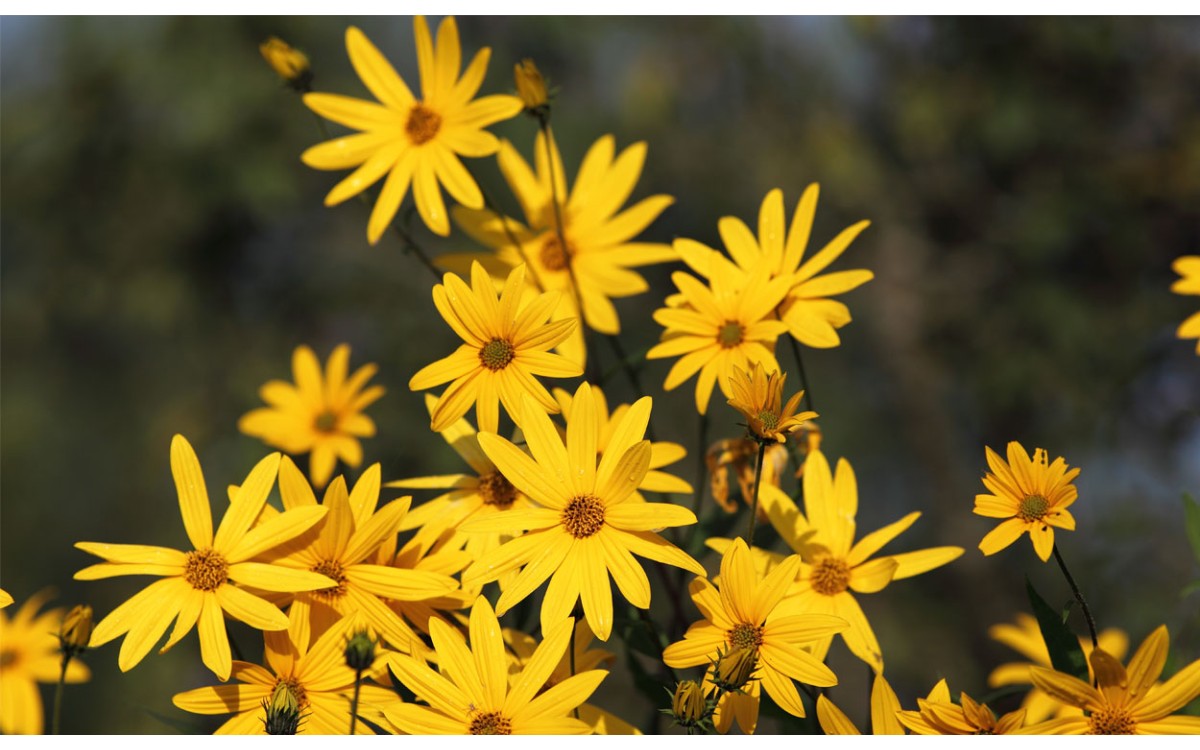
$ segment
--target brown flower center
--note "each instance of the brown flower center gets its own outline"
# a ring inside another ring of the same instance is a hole
[[[326,410],[319,414],[314,420],[314,428],[319,432],[325,433],[332,432],[336,426],[338,420],[337,415],[330,411]]]
[[[1098,735],[1125,735],[1134,734],[1136,723],[1126,708],[1106,705],[1098,711],[1093,712],[1089,717],[1089,734]]]
[[[202,591],[214,591],[228,581],[228,564],[224,557],[212,548],[202,550],[198,550],[187,553],[184,571],[185,581],[195,589]]]
[[[473,735],[511,735],[511,721],[497,711],[475,713],[469,726],[469,733]]]
[[[485,504],[498,507],[503,510],[511,506],[516,499],[516,488],[498,471],[493,471],[479,478],[479,491]]]
[[[342,564],[335,560],[323,560],[310,570],[325,576],[337,582],[335,586],[311,592],[311,593],[328,601],[342,597],[346,592],[346,578]]]
[[[308,703],[305,690],[302,684],[293,677],[290,676],[285,678],[279,678],[273,687],[271,693],[273,694],[276,689],[282,685],[291,695],[296,701],[301,711],[308,707]]]
[[[10,649],[3,650],[0,650],[0,667],[7,668],[16,663],[19,654],[16,650]]]
[[[421,145],[431,140],[437,135],[443,121],[439,114],[418,101],[411,109],[405,128],[408,136],[413,145]]]
[[[479,358],[484,367],[493,371],[503,370],[513,359],[515,354],[514,346],[507,340],[495,338],[485,344],[479,351]]]
[[[763,644],[763,631],[761,627],[745,623],[741,623],[726,632],[727,643],[731,649],[743,649],[756,650]]]
[[[719,330],[717,338],[721,347],[726,349],[733,348],[741,344],[744,339],[744,329],[742,325],[735,321],[727,321]]]
[[[1036,521],[1041,519],[1046,513],[1049,507],[1048,501],[1042,495],[1030,495],[1021,500],[1017,516],[1023,520],[1028,521]]]
[[[543,243],[540,253],[540,260],[546,269],[552,271],[562,271],[567,269],[570,260],[576,252],[574,246],[568,241],[565,250],[556,233],[551,233]]]
[[[827,556],[817,560],[813,566],[810,579],[813,590],[822,595],[831,596],[844,592],[848,588],[851,574],[849,565],[843,559]]]
[[[592,496],[579,496],[572,499],[563,511],[562,520],[564,527],[568,533],[578,539],[588,538],[596,533],[603,527],[605,518],[605,511],[603,503],[598,499]]]

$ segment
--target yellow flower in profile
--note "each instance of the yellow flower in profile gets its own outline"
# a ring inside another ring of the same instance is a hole
[[[514,65],[514,80],[520,97],[526,111],[535,112],[548,104],[548,98],[545,81],[533,60],[527,58]]]
[[[386,717],[395,727],[408,734],[473,734],[512,735],[535,734],[591,734],[591,726],[569,715],[592,694],[608,672],[595,669],[570,677],[542,691],[564,652],[573,631],[574,621],[568,618],[544,630],[545,637],[519,675],[511,681],[501,627],[488,601],[480,596],[472,608],[469,623],[469,645],[457,630],[437,620],[431,623],[431,637],[443,673],[436,672],[419,660],[407,655],[393,655],[389,664],[394,674],[426,706],[410,703],[394,704],[384,709]]]
[[[307,56],[302,52],[291,47],[288,43],[277,37],[272,36],[260,45],[259,49],[264,59],[280,78],[298,91],[306,91],[311,82],[312,77]]]
[[[727,398],[733,398],[729,384],[736,367],[747,369],[757,362],[774,371],[781,369],[773,353],[776,338],[788,329],[780,320],[768,318],[785,297],[789,282],[786,278],[768,279],[767,269],[763,267],[754,273],[741,289],[735,288],[727,275],[715,275],[706,287],[694,277],[682,272],[674,272],[672,279],[689,306],[685,308],[662,307],[654,313],[654,319],[665,327],[661,342],[648,351],[646,359],[657,359],[682,355],[669,372],[663,386],[668,392],[699,372],[695,393],[696,407],[700,414],[706,413],[714,384],[718,385]]]
[[[830,614],[846,619],[850,628],[841,634],[849,650],[879,673],[883,668],[882,652],[871,625],[854,595],[880,592],[893,581],[918,575],[951,562],[964,552],[961,547],[947,546],[891,555],[872,557],[920,518],[920,512],[912,512],[900,520],[855,540],[855,518],[858,506],[857,481],[848,460],[840,459],[834,476],[823,453],[816,450],[808,455],[803,478],[805,513],[801,513],[791,498],[777,488],[765,483],[760,499],[773,526],[789,547],[803,558],[796,579],[779,608],[780,616],[800,614]],[[755,549],[761,565],[769,570],[783,561],[782,555]],[[811,650],[819,660],[825,657],[833,639],[831,635],[818,641]],[[730,541],[715,539],[707,543],[719,552],[726,550]]]
[[[621,211],[641,175],[647,151],[645,142],[636,143],[617,154],[612,135],[601,136],[587,151],[569,194],[562,159],[551,135],[548,159],[546,135],[539,131],[534,144],[534,169],[526,162],[508,140],[502,143],[498,157],[500,168],[523,210],[524,222],[489,211],[453,210],[455,221],[473,238],[496,251],[494,255],[474,253],[438,257],[438,262],[452,269],[462,269],[469,260],[480,260],[500,280],[514,267],[527,262],[530,272],[526,280],[534,291],[562,291],[551,320],[581,317],[571,283],[573,274],[578,287],[583,322],[594,331],[615,336],[620,332],[620,321],[612,300],[647,292],[648,284],[633,268],[679,260],[669,245],[634,241],[675,199],[666,195],[652,195]],[[586,356],[581,328],[559,347],[559,352],[582,365]],[[553,194],[558,195],[565,249],[557,231]]]
[[[871,735],[905,735],[905,730],[896,715],[902,709],[898,698],[882,673],[876,673],[870,697]],[[820,726],[826,735],[861,735],[860,731],[854,724],[826,695],[822,694],[817,699],[816,712]]]
[[[546,322],[557,301],[557,293],[542,294],[528,304],[520,305],[526,269],[520,265],[510,273],[499,296],[482,264],[472,263],[470,287],[457,275],[447,272],[442,283],[433,288],[433,301],[444,320],[465,342],[454,353],[421,369],[409,381],[410,390],[423,390],[451,381],[433,409],[431,430],[442,433],[474,405],[480,432],[498,431],[500,402],[515,420],[523,393],[531,396],[546,412],[557,413],[557,403],[534,376],[579,377],[583,368],[561,356],[547,351],[565,338],[576,324],[574,319]]]
[[[446,237],[451,229],[440,189],[444,187],[456,201],[470,208],[483,208],[483,197],[473,177],[459,160],[459,156],[482,157],[495,153],[500,143],[484,127],[516,116],[522,109],[522,100],[510,95],[492,95],[472,100],[483,81],[490,56],[488,47],[479,51],[459,78],[462,59],[458,30],[454,17],[443,19],[434,45],[425,17],[416,16],[414,26],[422,99],[417,99],[391,65],[359,29],[350,26],[346,33],[347,50],[355,71],[379,103],[334,94],[311,93],[304,96],[305,104],[320,116],[362,132],[330,140],[307,149],[300,157],[307,166],[323,170],[357,168],[326,195],[325,204],[332,207],[360,193],[387,175],[367,226],[368,241],[374,245],[392,222],[411,184],[418,213],[431,231]]]
[[[208,494],[196,454],[183,435],[174,435],[171,446],[171,464],[185,530],[194,550],[187,552],[156,546],[78,542],[75,547],[106,560],[76,572],[76,580],[93,580],[125,575],[164,576],[119,606],[94,627],[90,644],[94,649],[124,634],[118,662],[123,672],[137,665],[175,620],[171,634],[159,653],[164,653],[198,625],[202,660],[222,681],[228,679],[231,668],[231,653],[224,620],[225,613],[260,630],[280,630],[288,627],[288,619],[276,606],[246,590],[245,586],[270,592],[299,592],[326,588],[336,583],[322,574],[252,561],[257,557],[305,532],[326,516],[324,507],[291,509],[253,527],[275,482],[281,455],[275,452],[258,463],[237,490],[214,535]]]
[[[1175,260],[1172,266],[1173,270],[1182,277],[1174,282],[1171,288],[1172,292],[1182,295],[1200,295],[1200,256],[1183,256]],[[1177,337],[1183,339],[1197,338],[1196,352],[1200,356],[1200,312],[1196,312],[1187,318],[1179,327],[1177,331]]]
[[[801,426],[804,422],[817,418],[818,414],[813,411],[796,412],[805,392],[799,391],[783,405],[782,396],[787,374],[773,371],[768,374],[760,362],[755,362],[749,373],[735,365],[733,369],[734,374],[730,381],[730,389],[734,395],[727,402],[747,419],[747,427],[758,440],[785,443],[787,434]]]
[[[974,513],[986,517],[1007,519],[986,535],[979,544],[979,549],[986,555],[992,555],[1009,546],[1024,533],[1028,531],[1036,553],[1043,562],[1048,560],[1054,548],[1054,527],[1069,530],[1075,530],[1075,520],[1067,509],[1078,498],[1077,488],[1071,483],[1080,472],[1079,468],[1069,469],[1061,456],[1048,465],[1047,451],[1037,448],[1032,459],[1018,441],[1008,443],[1006,464],[990,447],[986,447],[986,458],[991,470],[982,480],[991,494],[976,495]]]
[[[748,507],[752,504],[753,490],[759,445],[749,438],[722,439],[709,447],[705,457],[706,466],[710,476],[710,486],[714,499],[726,513],[734,513],[739,509],[735,499],[730,499],[730,474],[734,477],[739,487],[741,497]],[[779,488],[789,459],[787,448],[780,443],[767,444],[763,462],[761,481]],[[759,519],[766,519],[765,509],[760,505],[758,509]]]
[[[634,554],[704,575],[704,568],[654,531],[696,523],[695,514],[680,505],[629,501],[647,473],[651,454],[650,442],[642,439],[651,408],[651,399],[645,396],[629,408],[602,458],[597,462],[599,433],[591,386],[585,382],[576,390],[565,445],[548,416],[533,399],[524,399],[521,424],[532,458],[508,440],[490,433],[479,434],[481,448],[513,485],[542,507],[465,523],[464,532],[506,530],[515,527],[529,530],[476,562],[463,573],[463,586],[469,589],[520,568],[521,572],[500,596],[495,609],[502,615],[551,578],[541,609],[543,632],[567,616],[580,597],[585,617],[596,636],[606,642],[614,625],[610,574],[622,595],[637,608],[649,608],[651,593],[648,579]]]
[[[837,685],[837,677],[823,662],[804,649],[807,644],[845,630],[848,624],[840,617],[818,614],[800,614],[783,616],[778,608],[800,566],[800,557],[792,555],[764,577],[756,574],[750,551],[739,537],[725,550],[721,564],[719,590],[705,578],[694,579],[689,588],[692,599],[705,618],[689,627],[684,640],[672,644],[663,651],[663,662],[671,667],[682,668],[711,664],[720,654],[741,649],[754,653],[758,659],[754,680],[739,693],[728,692],[721,696],[714,719],[715,726],[722,733],[728,732],[735,714],[742,731],[753,734],[757,721],[760,689],[765,689],[775,703],[794,716],[805,717],[805,710],[793,680],[820,687]]]
[[[919,711],[900,711],[897,717],[902,725],[917,735],[988,735],[1017,734],[1024,724],[1026,713],[1022,708],[998,718],[986,705],[978,703],[964,692],[960,694],[959,704],[952,703],[945,680],[941,680],[927,699],[918,699]]]
[[[215,731],[220,735],[265,735],[263,703],[281,686],[295,699],[302,717],[296,734],[331,735],[347,734],[349,730],[349,706],[354,690],[355,672],[346,665],[343,653],[349,635],[366,627],[362,619],[350,615],[311,644],[302,636],[288,630],[265,633],[264,666],[241,661],[233,661],[232,684],[203,687],[177,694],[171,699],[175,706],[191,713],[208,715],[235,714]],[[358,713],[378,723],[385,707],[401,700],[391,689],[364,682],[360,687]],[[377,651],[374,666],[363,676],[384,675],[388,652]],[[364,722],[358,721],[355,734],[375,734]]]
[[[0,731],[4,734],[41,734],[43,730],[43,707],[37,682],[58,683],[62,660],[57,633],[65,612],[59,608],[38,612],[50,597],[50,590],[44,590],[26,600],[10,620],[5,612],[0,612]],[[82,683],[90,678],[89,668],[77,659],[72,659],[66,672],[66,683]]]
[[[376,428],[373,420],[361,412],[384,394],[383,386],[365,387],[378,368],[373,364],[364,365],[347,378],[350,347],[344,344],[335,348],[326,364],[324,378],[315,353],[307,346],[297,347],[293,354],[292,365],[295,384],[273,379],[261,387],[260,396],[269,406],[251,411],[239,419],[239,430],[247,435],[260,438],[268,445],[293,455],[310,453],[310,475],[315,485],[325,487],[339,459],[352,468],[362,463],[362,450],[359,438],[374,437]]]
[[[988,687],[998,688],[1010,685],[1032,685],[1031,670],[1033,666],[1048,668],[1052,666],[1049,652],[1036,619],[1029,614],[1018,613],[1015,624],[1004,623],[991,626],[988,631],[989,637],[1017,651],[1031,661],[1023,663],[1015,662],[1003,664],[992,671],[988,678]],[[1060,703],[1037,687],[1031,687],[1021,705],[1026,711],[1026,722],[1031,724],[1040,722],[1052,716],[1078,715],[1082,713],[1080,709]],[[1128,636],[1121,630],[1109,627],[1098,634],[1099,647],[1118,659],[1124,658],[1128,648]],[[1085,655],[1090,655],[1092,648],[1090,638],[1080,638],[1079,643]]]
[[[1089,659],[1097,687],[1069,675],[1036,666],[1030,669],[1034,684],[1055,699],[1084,710],[1088,714],[1059,718],[1028,727],[1027,734],[1200,734],[1200,716],[1172,715],[1200,695],[1200,660],[1192,662],[1164,683],[1156,685],[1166,663],[1169,644],[1168,628],[1160,625],[1142,644],[1126,666],[1102,649],[1093,650]]]

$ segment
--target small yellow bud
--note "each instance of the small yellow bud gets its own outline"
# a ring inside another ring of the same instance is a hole
[[[543,78],[532,59],[527,58],[514,65],[514,76],[518,94],[524,104],[526,110],[535,111],[546,106],[548,102],[546,86]]]
[[[375,655],[375,640],[363,629],[353,634],[347,641],[344,651],[344,657],[348,667],[357,672],[361,672],[370,668],[374,661]]]
[[[260,51],[263,57],[270,66],[284,81],[297,90],[304,91],[308,90],[312,80],[312,74],[309,67],[309,61],[306,55],[277,37],[271,37],[260,45]]]
[[[264,727],[267,734],[272,735],[295,735],[299,728],[300,718],[300,707],[298,698],[293,688],[286,682],[282,681],[277,683],[269,700],[262,702],[265,712]]]
[[[716,663],[712,680],[718,687],[731,692],[737,692],[751,680],[757,667],[757,653],[755,649],[740,648],[732,650],[720,656]]]
[[[686,727],[696,726],[705,716],[706,701],[702,687],[697,681],[689,680],[678,683],[673,698],[673,716],[680,725]]]
[[[87,605],[76,605],[64,617],[60,627],[59,638],[61,651],[71,656],[75,656],[87,649],[93,628],[93,609]]]

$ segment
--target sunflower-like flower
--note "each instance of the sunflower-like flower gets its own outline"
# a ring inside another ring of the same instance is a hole
[[[576,600],[581,598],[585,618],[599,639],[607,641],[614,623],[610,574],[621,593],[632,605],[645,610],[650,604],[650,583],[634,554],[704,575],[704,568],[653,530],[696,523],[695,514],[680,505],[629,501],[647,473],[651,454],[650,442],[642,439],[651,408],[651,398],[643,397],[630,408],[616,428],[604,457],[597,462],[599,432],[590,384],[583,383],[576,392],[565,445],[548,416],[531,398],[524,399],[521,423],[532,458],[512,443],[494,434],[481,433],[478,440],[485,453],[516,488],[543,507],[476,520],[462,526],[465,532],[507,530],[517,526],[528,531],[481,558],[463,573],[463,586],[469,589],[520,568],[521,572],[500,596],[496,609],[502,615],[551,578],[541,609],[543,632],[569,615]]]
[[[407,734],[485,734],[500,735],[543,734],[591,734],[591,726],[568,715],[589,697],[608,673],[598,669],[577,674],[543,691],[547,681],[566,650],[575,622],[568,618],[544,630],[545,637],[518,676],[511,680],[502,633],[496,616],[486,599],[479,597],[472,608],[469,621],[469,645],[458,631],[438,620],[431,623],[433,645],[444,673],[433,671],[424,662],[407,655],[392,655],[390,665],[394,675],[428,707],[410,702],[386,707],[385,716],[396,727]]]
[[[437,433],[447,429],[474,405],[480,432],[498,431],[500,402],[514,419],[519,412],[522,394],[528,394],[545,411],[557,414],[558,404],[534,376],[579,377],[583,367],[548,351],[566,337],[577,323],[573,318],[546,323],[557,301],[558,292],[544,293],[525,305],[520,305],[526,269],[521,265],[510,272],[498,300],[493,283],[482,265],[472,263],[470,287],[455,274],[447,273],[443,283],[433,287],[433,301],[445,321],[465,342],[452,354],[421,369],[409,381],[410,390],[423,390],[451,381],[433,409],[431,429]]]
[[[992,494],[976,495],[974,513],[985,517],[1006,519],[982,539],[978,548],[986,555],[992,555],[1009,546],[1024,533],[1028,531],[1036,553],[1043,562],[1048,560],[1054,548],[1054,527],[1069,530],[1075,530],[1075,520],[1067,508],[1077,500],[1078,492],[1072,481],[1081,472],[1079,468],[1069,469],[1062,456],[1049,463],[1045,449],[1037,448],[1032,459],[1018,442],[1012,441],[1007,446],[1007,464],[990,447],[986,447],[986,457],[991,471],[981,480]]]
[[[918,699],[918,711],[900,711],[897,716],[900,723],[916,735],[988,735],[1017,734],[1024,724],[1026,715],[1025,709],[1017,709],[998,718],[986,705],[977,702],[964,692],[960,693],[960,702],[956,704],[951,701],[948,687],[945,680],[941,680],[927,699]]]
[[[873,683],[870,698],[871,735],[905,735],[905,730],[896,715],[902,709],[898,698],[882,673],[876,673]],[[860,731],[854,724],[826,695],[822,694],[817,698],[816,711],[819,724],[826,735],[861,735]],[[943,682],[940,687],[945,688]],[[948,700],[948,690],[946,694]]]
[[[112,611],[92,630],[91,647],[97,647],[125,634],[118,660],[121,671],[128,671],[143,659],[174,619],[175,625],[160,653],[166,652],[198,624],[202,660],[222,681],[229,678],[232,658],[224,620],[225,613],[258,629],[270,631],[288,628],[288,618],[276,606],[247,591],[243,586],[270,592],[299,592],[328,588],[336,583],[321,573],[252,561],[257,557],[304,533],[326,516],[325,507],[296,508],[254,525],[275,482],[281,455],[273,453],[257,464],[235,493],[214,536],[208,492],[195,451],[183,436],[175,434],[171,446],[171,464],[185,529],[194,549],[188,552],[153,546],[80,542],[74,546],[107,561],[79,570],[74,577],[79,580],[93,580],[125,575],[150,575],[163,576]]]
[[[1200,295],[1200,256],[1183,256],[1175,260],[1172,266],[1173,270],[1181,276],[1171,287],[1172,292],[1182,295]],[[1196,312],[1187,318],[1179,327],[1177,331],[1177,337],[1181,339],[1197,338],[1196,352],[1200,356],[1200,312]]]
[[[305,104],[320,116],[362,132],[321,143],[306,150],[300,158],[310,167],[325,170],[357,168],[326,195],[325,204],[330,207],[357,195],[387,175],[367,226],[368,241],[374,245],[394,219],[411,183],[418,213],[433,232],[446,237],[451,229],[439,186],[443,186],[457,202],[471,208],[483,208],[483,197],[473,177],[459,160],[459,156],[481,157],[496,153],[500,142],[483,128],[516,115],[522,110],[521,99],[510,95],[492,95],[472,100],[483,81],[490,56],[488,47],[477,52],[460,79],[461,49],[455,18],[443,19],[434,44],[425,18],[417,15],[414,26],[422,98],[418,100],[379,50],[355,27],[347,28],[346,44],[352,66],[379,103],[333,94],[315,93],[304,95]]]
[[[57,683],[63,662],[57,633],[65,611],[59,608],[38,612],[51,596],[50,590],[43,590],[26,600],[10,619],[0,611],[0,731],[4,734],[41,734],[43,730],[43,707],[37,683]],[[67,668],[66,683],[82,683],[90,678],[89,668],[77,659],[72,659]],[[0,596],[0,608],[12,602],[11,596],[6,603]]]
[[[464,268],[469,260],[480,260],[501,280],[513,267],[527,262],[531,271],[526,280],[534,291],[562,291],[551,320],[580,317],[571,277],[577,283],[584,324],[600,333],[617,335],[621,325],[612,300],[647,292],[647,282],[632,268],[679,260],[669,244],[638,242],[634,239],[675,200],[667,195],[652,195],[621,211],[642,172],[648,147],[641,141],[616,154],[614,137],[605,134],[588,149],[569,195],[561,157],[554,139],[539,131],[534,144],[535,168],[531,168],[509,141],[502,142],[498,156],[499,166],[524,213],[524,221],[498,216],[492,211],[453,210],[454,219],[472,238],[496,250],[495,254],[472,253],[439,257],[438,262],[451,269]],[[558,349],[572,361],[585,363],[583,331],[578,328]],[[556,193],[559,199],[558,214],[562,223],[560,240],[553,201]]]
[[[1200,660],[1192,662],[1164,683],[1156,685],[1166,663],[1169,644],[1168,628],[1161,626],[1148,636],[1130,660],[1127,668],[1102,648],[1093,650],[1089,659],[1097,687],[1072,676],[1037,666],[1031,668],[1031,675],[1036,686],[1063,703],[1082,709],[1088,714],[1058,718],[1025,728],[1028,734],[1200,734],[1200,716],[1172,715],[1200,695]]]
[[[1031,661],[1023,663],[1015,662],[1000,665],[988,676],[988,687],[998,688],[1010,685],[1032,685],[1031,669],[1035,666],[1046,668],[1052,667],[1049,652],[1036,619],[1028,613],[1018,613],[1015,624],[1004,623],[991,626],[987,632],[991,638],[1010,647]],[[1082,713],[1078,708],[1060,703],[1037,687],[1031,687],[1020,706],[1026,710],[1026,722],[1030,724],[1037,723],[1053,716],[1078,715]],[[1128,636],[1121,630],[1109,627],[1098,634],[1099,647],[1118,659],[1124,658],[1128,648]],[[1085,656],[1090,655],[1093,643],[1087,638],[1080,638],[1079,642]]]
[[[799,391],[783,404],[782,396],[787,374],[775,371],[768,373],[759,362],[755,362],[749,372],[735,366],[733,370],[734,374],[730,381],[730,389],[734,395],[727,402],[747,419],[747,427],[758,441],[786,442],[786,435],[808,421],[818,417],[817,413],[811,410],[796,413],[805,392]]]
[[[378,368],[373,364],[364,365],[348,377],[350,347],[343,344],[335,348],[326,364],[324,377],[314,351],[306,346],[297,347],[293,353],[292,366],[295,384],[273,379],[261,387],[260,396],[270,406],[250,411],[239,419],[239,430],[247,435],[260,438],[268,445],[293,455],[310,453],[310,475],[315,485],[323,488],[329,480],[339,459],[351,467],[358,467],[362,461],[362,450],[359,438],[373,437],[376,429],[373,420],[361,412],[384,394],[383,386],[365,387]]]

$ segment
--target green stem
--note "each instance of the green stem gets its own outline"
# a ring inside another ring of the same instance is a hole
[[[56,735],[60,734],[60,724],[62,699],[64,688],[65,680],[71,656],[70,652],[63,652],[62,657],[60,675],[56,686],[54,699],[51,734]]]
[[[762,467],[764,462],[766,442],[761,440],[758,442],[759,448],[757,457],[754,483],[753,496],[748,531],[746,542],[748,547],[753,547],[753,542],[757,517],[759,489],[761,482]]]
[[[1081,591],[1067,567],[1056,544],[1053,546],[1053,553],[1056,560],[1077,601],[1080,605],[1087,623],[1091,639],[1093,645],[1093,649],[1099,649],[1096,627],[1094,619]]]
[[[362,670],[357,670],[356,674],[353,697],[351,705],[350,732],[350,736],[354,736],[356,730],[357,712],[359,701],[361,684]]]

